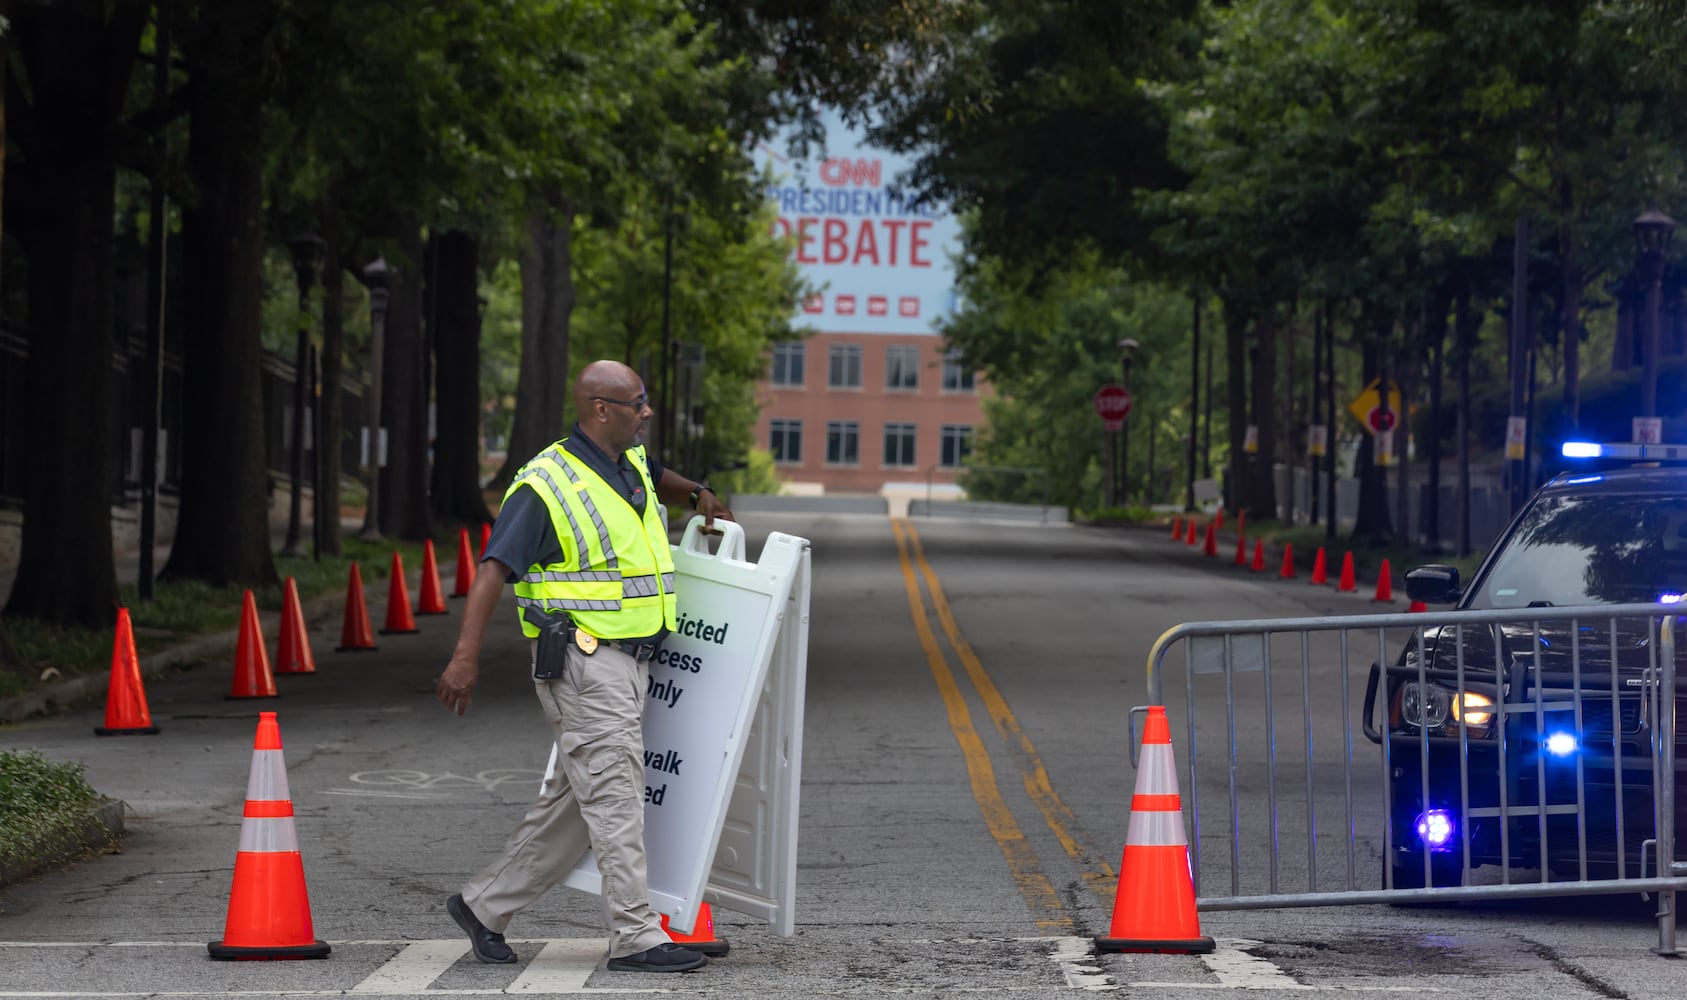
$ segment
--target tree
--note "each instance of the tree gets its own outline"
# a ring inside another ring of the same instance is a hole
[[[114,350],[112,296],[116,172],[129,132],[123,127],[125,103],[147,11],[146,3],[68,0],[51,4],[18,4],[9,12],[15,41],[4,92],[7,139],[14,146],[5,192],[10,230],[27,252],[29,375],[24,384],[33,429],[24,459],[24,517],[18,570],[5,611],[58,624],[109,627],[117,598],[111,530],[111,493],[116,473],[111,444],[110,360]]]
[[[190,137],[186,165],[195,193],[183,211],[182,236],[185,286],[183,479],[176,537],[163,577],[202,580],[219,585],[265,586],[277,582],[269,534],[267,475],[259,398],[264,242],[262,219],[264,150],[263,132],[270,80],[268,69],[280,9],[272,0],[202,4],[182,43],[190,74]]]
[[[479,485],[481,477],[479,457],[481,422],[479,372],[481,309],[476,279],[479,273],[479,242],[472,233],[451,229],[430,240],[434,274],[438,275],[431,292],[437,401],[437,428],[430,493],[432,512],[442,519],[473,524],[492,521]]]

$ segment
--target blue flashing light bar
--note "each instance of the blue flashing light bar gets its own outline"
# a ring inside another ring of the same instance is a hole
[[[1561,446],[1561,453],[1565,458],[1578,459],[1604,458],[1637,461],[1664,461],[1687,462],[1687,444],[1644,444],[1629,442],[1606,443],[1573,441],[1566,441]]]

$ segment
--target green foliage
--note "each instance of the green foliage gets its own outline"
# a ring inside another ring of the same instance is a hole
[[[990,257],[976,259],[962,270],[963,307],[945,328],[945,335],[988,379],[999,395],[983,401],[989,428],[975,441],[969,491],[981,499],[1054,504],[1082,510],[1096,508],[1101,501],[1103,428],[1093,409],[1093,397],[1100,386],[1123,379],[1120,342],[1128,337],[1139,342],[1131,364],[1131,388],[1139,403],[1131,415],[1130,481],[1133,495],[1141,493],[1148,471],[1149,435],[1155,436],[1157,472],[1163,476],[1168,462],[1183,468],[1183,442],[1189,426],[1190,376],[1188,343],[1191,306],[1188,294],[1103,266],[1092,253],[1067,268],[1032,277],[1030,270]],[[1023,471],[979,474],[983,468],[1039,471],[1034,475]]]
[[[778,494],[780,481],[771,451],[760,448],[752,448],[747,455],[747,465],[746,469],[724,471],[713,474],[710,478],[720,495],[730,500],[732,496]]]
[[[82,820],[98,799],[94,790],[87,784],[80,763],[52,763],[36,751],[0,751],[0,865],[8,866],[35,860],[56,863],[68,860],[75,855],[50,849],[68,832],[79,830]]]

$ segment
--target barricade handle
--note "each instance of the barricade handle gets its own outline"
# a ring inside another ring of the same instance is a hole
[[[1129,710],[1127,717],[1128,737],[1128,742],[1130,761],[1133,770],[1139,766],[1139,744],[1136,724],[1136,720],[1139,714],[1145,716],[1150,710],[1150,706],[1135,706]]]
[[[1382,741],[1382,734],[1373,726],[1374,706],[1381,673],[1380,663],[1373,661],[1370,668],[1362,710],[1362,726],[1364,735],[1374,743],[1380,745]]]
[[[719,548],[714,557],[733,559],[742,562],[747,561],[745,554],[745,537],[743,527],[734,521],[716,518],[714,528],[721,531]],[[703,532],[704,519],[702,515],[694,515],[687,525],[680,543],[681,550],[704,556],[711,556],[707,540],[710,536]]]

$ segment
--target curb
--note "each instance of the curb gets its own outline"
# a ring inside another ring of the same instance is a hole
[[[10,864],[0,863],[0,886],[7,886],[51,868],[71,863],[86,854],[115,844],[126,832],[124,820],[125,802],[114,799],[104,799],[87,812],[50,831],[32,846],[30,856]]]
[[[24,694],[0,700],[0,724],[16,723],[36,715],[48,715],[103,695],[109,684],[109,671],[99,670],[49,684]],[[178,645],[138,659],[139,670],[143,678],[156,677],[174,667],[190,668],[234,653],[238,647],[239,627],[225,631],[198,636]],[[344,593],[323,595],[301,603],[301,610],[308,624],[316,624],[327,619],[344,606]],[[268,628],[276,627],[280,613],[265,613],[261,616]],[[364,587],[367,600],[371,585]]]

